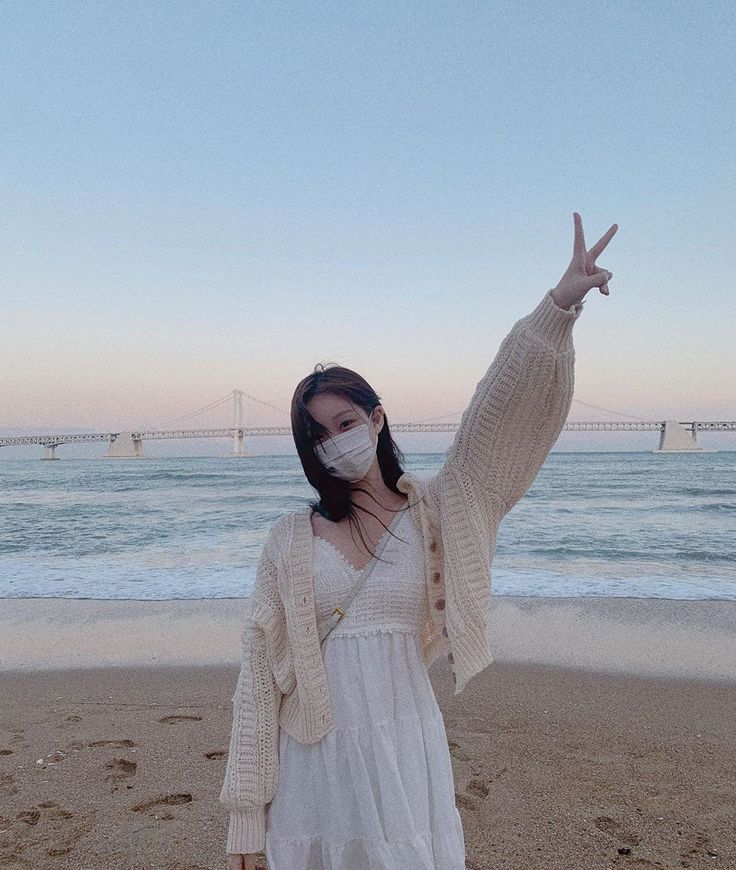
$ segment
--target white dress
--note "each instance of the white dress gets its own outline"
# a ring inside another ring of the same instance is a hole
[[[363,570],[369,572],[363,587],[322,646],[335,728],[315,744],[301,744],[281,729],[279,739],[279,778],[274,798],[266,808],[266,854],[269,870],[465,870],[465,845],[461,819],[455,804],[453,773],[444,723],[421,653],[420,628],[427,604],[422,543],[409,509],[396,514],[377,546],[376,555]],[[314,536],[314,577],[317,612],[320,622],[339,605],[360,574],[329,541]]]

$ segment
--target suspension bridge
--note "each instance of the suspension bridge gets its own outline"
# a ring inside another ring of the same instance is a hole
[[[150,441],[213,438],[230,440],[233,448],[225,455],[235,457],[245,457],[254,455],[245,450],[245,439],[260,436],[291,436],[291,425],[245,426],[244,407],[246,398],[290,418],[288,412],[235,388],[226,395],[193,412],[156,426],[116,432],[57,432],[0,437],[0,447],[39,445],[43,451],[42,459],[59,459],[56,453],[58,447],[66,444],[107,443],[105,458],[117,459],[144,458],[143,442]],[[607,432],[620,431],[650,431],[659,433],[659,442],[653,453],[711,452],[697,445],[697,432],[736,432],[736,421],[690,421],[666,420],[659,421],[631,419],[608,421],[569,421],[563,427],[563,431]],[[422,433],[453,432],[457,430],[462,410],[429,420],[401,423],[390,423],[392,433]],[[194,427],[182,425],[208,413],[221,413],[224,409],[231,418],[225,426]],[[574,403],[624,416],[633,416],[574,399]],[[437,422],[448,417],[457,417],[454,422]],[[162,428],[173,423],[180,424],[174,428]]]

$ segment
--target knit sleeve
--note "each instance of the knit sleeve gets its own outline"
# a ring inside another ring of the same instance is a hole
[[[278,751],[279,735],[278,715],[282,697],[269,659],[264,620],[251,614],[270,612],[269,597],[273,598],[275,586],[275,567],[264,548],[259,564],[251,604],[245,618],[242,632],[240,673],[233,699],[233,720],[227,765],[219,800],[230,812],[226,853],[245,854],[262,851],[265,846],[265,807],[272,800],[278,783],[279,765]]]
[[[554,302],[551,289],[530,313],[516,322],[504,340],[463,414],[452,445],[439,472],[429,483],[431,492],[438,499],[447,488],[445,478],[462,479],[479,494],[480,498],[499,519],[518,502],[531,485],[564,426],[573,398],[575,353],[572,337],[572,326],[582,312],[582,303],[565,310]]]

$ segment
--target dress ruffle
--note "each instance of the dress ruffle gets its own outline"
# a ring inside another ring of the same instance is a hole
[[[280,765],[283,778],[267,811],[266,854],[271,870],[445,870],[464,870],[464,840],[461,819],[455,804],[452,768],[444,723],[421,658],[420,637],[413,631],[329,637],[325,644],[325,665],[329,676],[335,728],[316,744],[301,744],[283,731],[280,735]]]
[[[327,842],[322,835],[303,840],[277,841],[275,848],[271,838],[271,851],[266,853],[270,868],[282,866],[278,864],[272,864],[274,851],[282,857],[276,860],[291,860],[291,870],[390,870],[440,870],[465,870],[465,860],[459,857],[464,851],[462,830],[445,837],[439,837],[428,834],[389,843],[384,840],[371,841],[361,838],[341,842]]]

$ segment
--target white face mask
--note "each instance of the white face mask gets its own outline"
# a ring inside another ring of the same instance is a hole
[[[332,438],[327,438],[316,446],[316,453],[328,471],[331,475],[351,482],[355,482],[362,479],[366,474],[375,460],[378,441],[377,435],[374,442],[373,429],[369,423],[364,423],[338,435]]]

